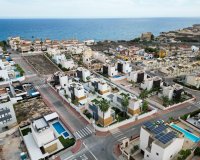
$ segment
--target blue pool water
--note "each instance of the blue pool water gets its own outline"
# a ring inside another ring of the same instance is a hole
[[[117,75],[113,76],[113,78],[117,78],[122,77],[120,75]]]
[[[53,126],[58,133],[59,134],[60,134],[66,131],[62,125],[61,126],[60,122],[57,122],[53,124]]]
[[[178,126],[174,124],[171,124],[172,127],[183,133],[185,137],[194,142],[199,142],[200,141],[200,137],[197,137],[197,136],[193,134]]]
[[[64,132],[63,134],[64,138],[67,138],[69,136],[68,132]]]

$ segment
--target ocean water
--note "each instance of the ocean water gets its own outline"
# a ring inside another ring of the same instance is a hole
[[[4,40],[11,36],[20,36],[23,38],[30,39],[41,38],[43,39],[48,38],[60,40],[65,39],[70,39],[75,38],[81,40],[89,39],[93,39],[97,41],[102,40],[130,40],[141,35],[141,33],[146,32],[151,32],[155,35],[159,35],[160,32],[174,30],[182,28],[191,26],[194,24],[200,24],[200,18],[135,18],[131,19],[0,19],[0,40]]]

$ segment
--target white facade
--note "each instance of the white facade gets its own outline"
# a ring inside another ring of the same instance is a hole
[[[118,69],[117,71],[115,64],[114,66],[112,65],[108,65],[108,75],[111,77],[118,75]]]
[[[76,71],[81,72],[79,73],[83,76],[81,77],[83,81],[86,82],[89,80],[87,78],[91,76],[91,74],[89,70],[81,67],[80,67],[76,69],[78,70]],[[76,75],[79,76],[78,74]],[[79,78],[80,78],[80,77],[79,77]]]
[[[56,139],[54,133],[53,129],[51,127],[47,126],[44,128],[38,131],[37,132],[36,125],[37,125],[36,123],[37,119],[36,121],[33,121],[33,123],[31,125],[32,134],[34,139],[37,144],[38,147],[41,147],[50,142]],[[40,119],[38,120],[43,120],[44,119]]]
[[[61,87],[64,88],[69,84],[68,77],[68,76],[63,75],[59,75],[59,79]]]
[[[182,148],[184,142],[184,138],[182,134],[181,136],[180,133],[175,130],[173,130],[177,135],[177,137],[175,137],[171,140],[165,144],[156,139],[154,134],[146,128],[143,126],[140,131],[140,148],[143,152],[144,150],[144,160],[170,160],[174,158]],[[172,130],[171,128],[167,128],[165,133],[163,134],[166,134]]]
[[[147,74],[143,71],[141,70],[137,70],[139,71],[134,71],[130,72],[127,78],[128,82],[129,81],[137,82],[138,76],[138,74],[140,74],[144,73],[144,79],[143,77],[144,81],[147,77]]]
[[[128,107],[129,108],[132,110],[140,110],[140,108],[142,104],[142,100],[140,99],[131,99]]]
[[[154,81],[160,81],[160,86],[159,87],[163,86],[162,85],[162,79],[156,76],[156,77],[144,79],[146,80],[142,83],[141,84],[141,88],[145,90],[146,88],[148,92],[149,91],[153,88]]]
[[[174,90],[172,86],[166,86],[168,87],[164,86],[163,89],[163,96],[167,97],[170,101],[171,99],[172,101],[173,95]]]
[[[117,62],[123,65],[122,70],[123,73],[127,73],[131,72],[132,68],[130,64],[132,63],[130,61],[126,61],[120,60]]]

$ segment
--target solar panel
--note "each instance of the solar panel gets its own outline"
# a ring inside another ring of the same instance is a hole
[[[153,133],[158,134],[164,131],[167,127],[168,126],[166,126],[162,124],[160,125],[153,130],[152,129]]]
[[[163,136],[157,139],[159,140],[159,141],[165,144],[172,140],[172,139],[176,137],[176,135],[172,132],[170,132],[168,133]]]

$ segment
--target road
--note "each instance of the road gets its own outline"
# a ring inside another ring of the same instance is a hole
[[[78,153],[74,154],[67,150],[63,153],[58,155],[64,160],[98,160],[110,160],[117,159],[113,153],[113,148],[115,144],[120,142],[117,140],[123,139],[127,137],[139,135],[140,128],[145,121],[162,119],[167,121],[169,117],[177,118],[182,115],[199,109],[199,105],[193,104],[188,103],[181,106],[170,110],[170,112],[160,111],[156,114],[152,116],[148,117],[148,119],[143,120],[127,125],[129,126],[119,128],[112,132],[108,135],[104,137],[96,136],[95,134],[91,134],[88,136],[81,139],[83,143],[81,149]],[[21,56],[13,54],[14,60],[17,63],[24,69],[27,79],[26,81],[33,82],[37,86],[41,94],[56,111],[63,117],[64,121],[70,125],[75,131],[80,130],[88,126],[84,123],[83,119],[72,111],[69,106],[65,103],[59,98],[57,93],[56,93],[48,86],[44,84],[44,78],[37,75],[35,71],[25,62]],[[200,97],[200,93],[195,91],[195,95]]]

